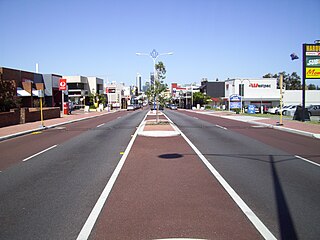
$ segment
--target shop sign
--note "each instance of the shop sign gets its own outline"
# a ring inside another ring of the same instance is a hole
[[[65,79],[60,79],[59,84],[59,91],[63,91],[67,90],[67,80]]]
[[[320,57],[306,57],[306,66],[311,67],[309,66],[314,67],[320,67]]]
[[[314,78],[312,79],[316,78],[320,78],[320,68],[308,68],[307,66],[306,71],[306,78],[312,78],[310,79]]]
[[[230,102],[230,109],[241,109],[241,102]]]
[[[305,78],[310,79],[320,79],[320,44],[303,44],[303,56],[304,54],[303,62],[303,66],[305,73]]]
[[[271,88],[271,84],[262,84],[254,83],[250,83],[249,87],[254,88]]]
[[[320,52],[320,45],[312,44],[307,44],[306,47],[306,52]]]
[[[116,89],[114,88],[106,88],[106,93],[116,93]]]
[[[234,94],[230,96],[230,109],[240,109],[241,107],[241,96],[236,94]]]
[[[306,52],[306,56],[320,56],[320,52]]]
[[[240,102],[241,100],[241,96],[236,94],[234,94],[230,96],[230,102]]]

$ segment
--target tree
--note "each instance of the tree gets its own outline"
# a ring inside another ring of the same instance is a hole
[[[315,84],[310,84],[307,86],[308,90],[317,90],[317,88]]]
[[[273,74],[269,73],[263,76],[263,78],[277,78],[277,88],[280,88],[279,84],[280,74],[284,75],[283,76],[283,83],[285,87],[286,90],[301,90],[302,88],[301,83],[301,79],[299,75],[295,72],[294,72],[290,75],[283,71],[284,72],[280,72],[277,74]]]
[[[205,105],[203,104],[207,103],[207,100],[211,98],[210,97],[200,92],[194,92],[193,95],[193,103],[196,104]]]
[[[164,64],[162,63],[164,62],[159,61],[155,66],[155,68],[157,72],[157,80],[161,82],[162,83],[164,82],[162,81],[166,78],[165,73],[166,75],[166,69]]]
[[[158,112],[159,108],[159,105],[160,99],[163,103],[164,99],[163,96],[161,94],[166,90],[167,86],[167,85],[163,83],[163,80],[167,77],[165,76],[166,72],[166,69],[164,64],[162,64],[164,63],[160,61],[156,64],[155,65],[156,76],[154,79],[154,83],[152,87],[151,85],[149,91],[147,91],[147,95],[149,95],[153,96],[157,104],[156,105],[156,121],[158,124],[159,120]]]
[[[155,65],[155,69],[157,73],[156,75],[157,75],[156,79],[154,79],[154,85],[152,91],[153,89],[153,94],[157,97],[163,92],[166,90],[167,86],[167,85],[163,83],[163,80],[167,77],[165,76],[166,72],[166,69],[164,63],[160,61]]]
[[[12,108],[14,108],[19,107],[20,103],[19,101],[20,101],[17,97],[15,92],[16,90],[15,85],[15,81],[3,80],[0,77],[0,112],[4,112],[8,111]]]

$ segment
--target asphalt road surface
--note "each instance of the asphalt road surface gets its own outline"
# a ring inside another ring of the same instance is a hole
[[[165,111],[167,115],[191,141],[220,173],[269,229],[278,239],[318,239],[320,235],[320,229],[317,225],[320,221],[320,193],[319,189],[320,177],[320,167],[297,157],[302,157],[320,164],[320,140],[267,128],[259,127],[246,123],[218,117],[202,115],[194,113],[177,111]]]
[[[0,166],[0,239],[76,239],[98,199],[109,180],[137,128],[147,111],[141,110],[132,112],[119,112],[0,142],[1,161]],[[187,145],[181,136],[168,139],[151,139],[143,137],[138,137],[110,196],[91,234],[90,239],[147,239],[164,238],[171,232],[175,236],[201,236],[208,239],[260,239],[261,236],[206,168],[197,156]],[[320,231],[317,225],[320,221],[320,193],[319,189],[320,175],[319,166],[311,162],[320,163],[320,147],[319,140],[218,117],[208,116],[188,112],[165,110],[165,114],[170,118],[231,186],[272,233],[279,239],[318,239]],[[169,154],[163,154],[159,146],[165,146],[164,152]],[[211,226],[220,224],[220,228],[215,229]]]
[[[0,239],[76,239],[83,225],[122,155],[121,154],[126,148],[133,134],[145,115],[147,111],[137,111],[133,112],[124,112],[109,114],[101,117],[70,124],[36,134],[32,134],[9,140],[0,143],[1,160],[0,187]],[[37,153],[56,145],[57,146],[31,158],[32,154]]]

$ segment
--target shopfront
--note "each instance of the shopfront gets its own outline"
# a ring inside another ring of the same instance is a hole
[[[225,81],[225,87],[226,99],[235,94],[236,94],[242,97],[242,107],[246,107],[250,105],[254,105],[258,107],[264,106],[266,108],[274,106],[278,106],[280,102],[280,91],[277,87],[277,78],[264,78],[258,79],[229,79]]]

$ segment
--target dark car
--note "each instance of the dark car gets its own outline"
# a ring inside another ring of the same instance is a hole
[[[308,107],[307,108],[310,115],[311,116],[320,116],[320,105],[311,105]]]

